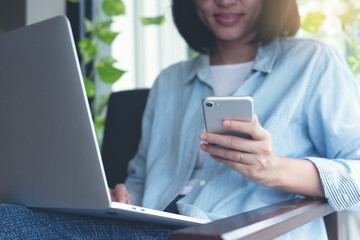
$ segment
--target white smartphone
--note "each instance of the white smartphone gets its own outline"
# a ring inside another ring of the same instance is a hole
[[[205,123],[206,131],[210,133],[215,133],[225,135],[229,135],[247,138],[251,140],[251,136],[240,132],[233,131],[223,128],[223,120],[234,120],[252,122],[254,121],[254,114],[253,99],[248,96],[241,97],[237,96],[227,96],[225,97],[207,97],[203,99],[202,104],[204,119]]]

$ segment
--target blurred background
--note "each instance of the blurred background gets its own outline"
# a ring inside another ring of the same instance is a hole
[[[100,145],[102,140],[108,98],[111,92],[140,88],[150,88],[159,72],[170,65],[197,56],[196,52],[189,48],[179,35],[173,24],[171,13],[171,0],[0,0],[0,34],[30,24],[61,14],[67,15],[71,22],[84,77],[84,81],[91,106],[97,134]],[[360,84],[360,0],[297,0],[301,17],[301,28],[296,36],[303,38],[314,38],[319,39],[335,47],[345,60],[356,79]],[[347,211],[343,215],[343,230],[345,239],[360,239],[360,213]]]

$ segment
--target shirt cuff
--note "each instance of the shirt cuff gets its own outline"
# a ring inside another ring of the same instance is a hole
[[[359,206],[360,200],[360,193],[359,182],[357,183],[349,174],[341,163],[337,161],[336,162],[328,159],[323,158],[309,157],[304,158],[310,161],[317,167],[320,177],[325,194],[325,196],[328,200],[329,204],[332,206],[335,211],[341,211],[353,207]]]

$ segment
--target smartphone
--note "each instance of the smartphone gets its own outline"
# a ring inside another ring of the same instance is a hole
[[[204,119],[205,123],[206,131],[210,133],[215,133],[225,135],[229,135],[241,137],[251,139],[250,135],[239,132],[233,131],[223,128],[223,120],[234,120],[252,122],[254,121],[254,114],[253,99],[248,96],[227,96],[225,97],[207,97],[203,99],[202,104]]]

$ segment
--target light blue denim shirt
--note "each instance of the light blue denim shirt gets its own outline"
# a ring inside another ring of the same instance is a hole
[[[343,210],[357,205],[360,200],[360,91],[346,64],[333,48],[314,40],[302,40],[294,38],[275,39],[271,44],[259,47],[253,68],[246,80],[232,95],[237,96],[251,96],[254,100],[254,109],[262,126],[271,132],[274,151],[277,155],[312,161],[319,171],[326,197],[334,210]],[[154,209],[162,210],[179,194],[190,177],[194,168],[199,147],[199,135],[204,129],[201,102],[204,97],[213,95],[211,75],[208,56],[201,55],[196,58],[176,64],[161,72],[150,93],[144,115],[142,129],[142,139],[137,153],[129,166],[129,176],[126,183],[135,204]],[[202,184],[198,184],[177,205],[180,213],[189,216],[213,220],[294,198],[302,198],[302,196],[258,185],[247,180],[236,171],[214,160],[207,154],[201,176]],[[320,219],[281,237],[288,239],[326,239],[323,221]]]

